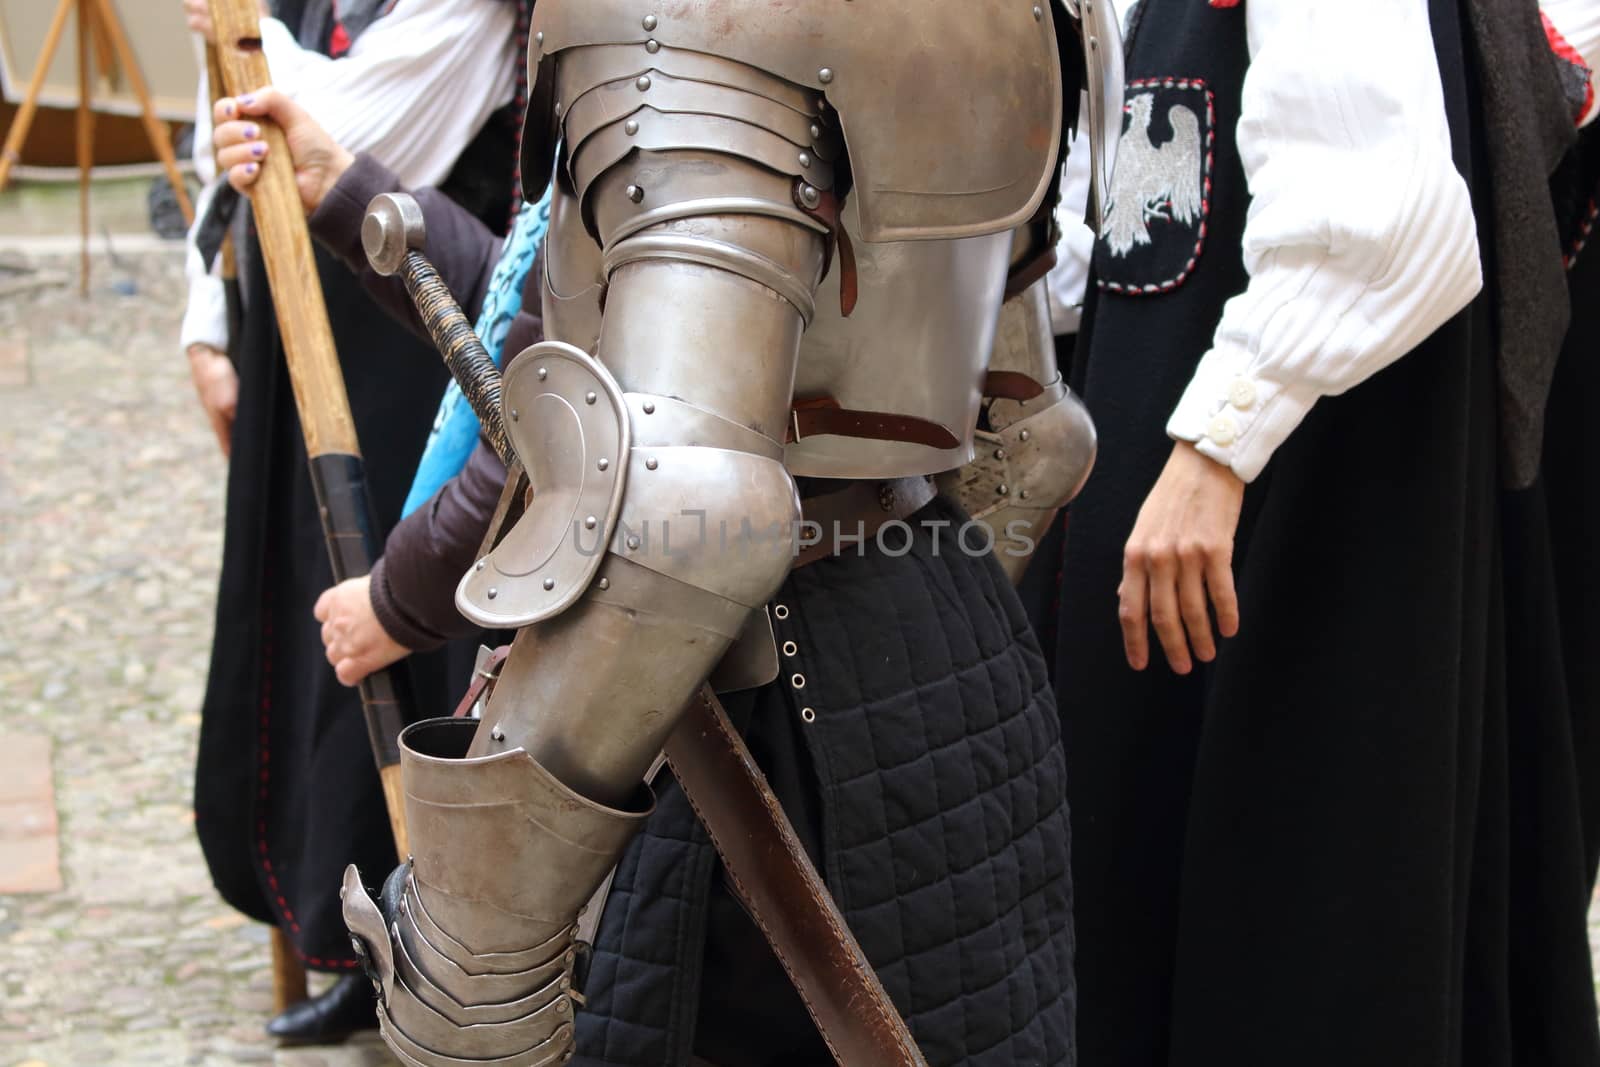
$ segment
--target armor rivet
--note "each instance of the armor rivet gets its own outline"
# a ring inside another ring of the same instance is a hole
[[[487,559],[480,559],[475,566],[475,570],[482,571],[486,567]]]
[[[818,80],[824,84],[830,84],[834,77],[834,73],[830,67],[823,67],[818,72]]]
[[[996,490],[998,495],[1004,496],[1009,494],[1009,488],[1005,483],[1001,483]]]
[[[654,413],[656,409],[654,403],[647,401],[642,406],[643,413],[648,415]]]
[[[652,31],[656,29],[658,24],[657,17],[653,14],[649,14],[644,17],[642,21],[643,28],[647,31]]]
[[[778,619],[783,620],[788,618],[790,613],[786,605],[778,604],[774,609],[774,614]]]
[[[821,140],[823,132],[820,126],[814,123],[810,127],[810,135],[813,141]]]
[[[648,470],[658,470],[659,462],[656,458],[652,457],[646,460],[646,466]]]
[[[806,707],[801,710],[801,716],[804,722],[809,724],[814,722],[816,718],[816,713],[814,708]]]
[[[602,590],[608,590],[610,586],[609,578],[601,578],[598,582],[598,587]]]
[[[628,120],[625,124],[625,133],[630,136],[636,135],[639,130],[639,125],[637,121],[633,120]]]
[[[1028,499],[1030,496],[1029,490],[1024,489],[1020,491],[1020,498],[1024,500]]]
[[[1022,430],[1019,435],[1019,440],[1026,443],[1031,437],[1031,431],[1027,430]]]
[[[661,47],[659,42],[653,39],[647,40],[645,47],[648,53],[653,54],[658,53]]]
[[[636,536],[629,536],[626,543],[629,550],[637,550],[641,544],[640,539]]]
[[[539,31],[535,33],[535,43],[541,45],[543,44],[544,38],[544,31]]]
[[[547,379],[548,375],[548,369],[544,367],[537,368],[537,378],[542,381]]]
[[[801,200],[804,205],[809,208],[816,208],[820,202],[820,193],[818,189],[808,184],[803,184],[801,188]]]
[[[636,204],[640,203],[644,198],[644,190],[640,186],[630,184],[626,189],[626,195],[629,200]]]
[[[570,1001],[564,999],[557,1001],[556,1012],[563,1015],[570,1013]]]
[[[597,394],[592,391],[586,393],[585,400],[586,404],[592,405],[596,403],[597,399]]]
[[[795,673],[791,678],[791,684],[796,689],[800,689],[804,687],[805,683],[805,678],[803,674]]]
[[[609,460],[606,458],[602,458],[598,460],[597,466],[600,471],[606,471],[609,467]]]
[[[500,725],[496,724],[491,731],[491,738],[496,741],[504,741],[505,737],[505,733]]]
[[[799,154],[798,161],[802,168],[809,168],[812,164],[812,158],[809,153],[803,152]]]
[[[555,580],[552,578],[546,578],[543,582],[543,587],[546,591],[550,591],[554,589],[556,584]]]
[[[592,530],[596,528],[597,524],[597,518],[591,515],[586,517],[584,521],[585,528]]]
[[[1006,451],[1002,448],[997,448],[994,453],[994,458],[997,460],[1004,460],[1008,457]]]
[[[510,413],[510,417],[513,422],[519,421],[520,415],[518,409],[512,409]]]
[[[650,90],[652,83],[651,78],[647,75],[641,75],[636,81],[636,86],[639,91],[644,92]]]
[[[491,587],[486,591],[487,598],[492,600],[497,598],[498,594],[498,590],[497,587]]]
[[[564,109],[564,105],[558,101],[555,106],[555,114],[558,118],[562,116]]]
[[[1032,8],[1034,18],[1038,21],[1042,21],[1043,11],[1041,7],[1036,5]]]
[[[798,650],[795,642],[791,641],[786,641],[783,646],[783,651],[785,655],[790,656],[796,655]]]

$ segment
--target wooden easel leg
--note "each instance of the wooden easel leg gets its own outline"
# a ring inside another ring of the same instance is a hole
[[[293,1004],[306,999],[308,994],[306,973],[287,937],[279,927],[273,927],[271,941],[273,972],[273,987],[275,1011],[280,1013]]]
[[[110,0],[85,0],[97,4],[100,16],[100,22],[116,51],[124,73],[141,107],[141,119],[149,139],[164,167],[186,221],[192,225],[194,218],[193,207],[176,160],[168,130],[156,113],[153,100],[139,65],[126,36],[124,29]]]
[[[76,119],[76,148],[79,182],[81,249],[80,290],[83,296],[88,296],[90,272],[90,203],[94,118],[91,106],[93,90],[91,43],[93,20],[93,8],[88,0],[77,0],[77,31],[79,82],[79,98]]]
[[[60,0],[48,30],[33,73],[0,155],[0,191],[8,184],[11,169],[18,159],[37,110],[39,96],[65,27],[67,18],[76,0]]]

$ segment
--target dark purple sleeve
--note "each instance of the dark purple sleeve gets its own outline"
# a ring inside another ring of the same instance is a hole
[[[313,236],[359,277],[363,287],[383,309],[423,337],[428,336],[409,299],[400,276],[385,277],[370,269],[361,240],[361,228],[370,199],[382,193],[409,191],[421,207],[427,230],[424,251],[470,320],[476,317],[500,254],[501,242],[481,221],[437,189],[405,190],[397,176],[369,155],[361,154],[325,197],[308,221]]]
[[[370,596],[377,619],[391,638],[412,651],[429,651],[453,639],[473,635],[480,629],[459,614],[453,599],[460,578],[474,563],[506,480],[506,468],[481,439],[463,471],[444,485],[433,498],[391,530],[383,554],[372,570]]]

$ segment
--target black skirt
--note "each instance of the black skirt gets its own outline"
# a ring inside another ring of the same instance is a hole
[[[259,253],[252,241],[241,272],[246,288],[246,327],[234,346],[241,391],[229,470],[223,561],[211,663],[203,711],[195,791],[196,827],[214,882],[228,904],[253,918],[280,926],[312,969],[346,971],[358,967],[340,913],[338,892],[344,865],[354,862],[367,872],[385,872],[396,862],[391,834],[356,691],[339,685],[326,661],[312,607],[320,593],[333,584],[300,428]],[[368,484],[382,535],[395,524],[448,376],[437,353],[374,306],[343,266],[318,252],[323,288],[366,464]],[[447,714],[470,673],[472,646],[460,646],[407,660],[396,671],[421,716]]]

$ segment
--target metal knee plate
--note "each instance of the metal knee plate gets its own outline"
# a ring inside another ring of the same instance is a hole
[[[502,386],[502,408],[510,439],[529,479],[533,497],[524,515],[489,554],[477,562],[457,587],[457,607],[466,617],[487,628],[518,628],[554,616],[575,602],[589,586],[604,557],[616,523],[627,474],[631,435],[628,413],[618,384],[598,361],[572,345],[546,341],[523,352],[509,367]]]

